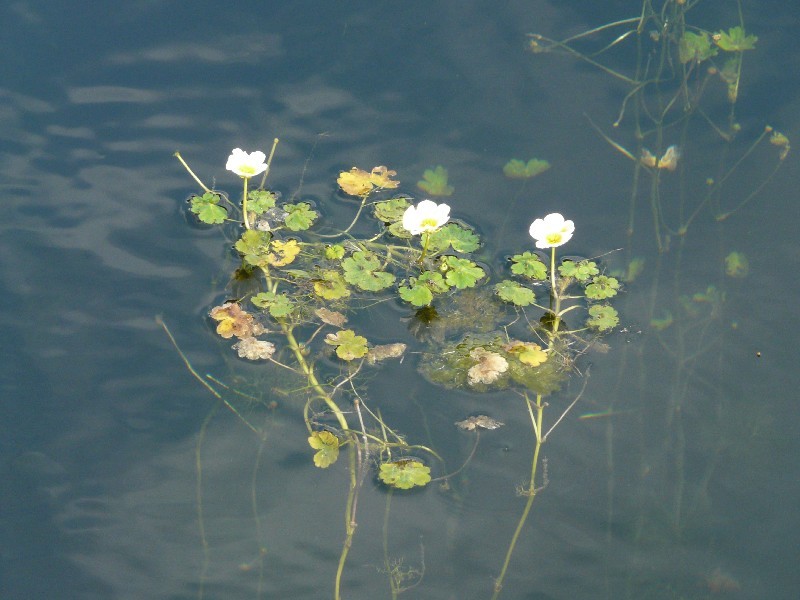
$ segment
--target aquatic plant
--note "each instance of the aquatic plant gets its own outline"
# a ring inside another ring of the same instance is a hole
[[[226,166],[245,180],[242,201],[234,204],[223,191],[208,189],[179,154],[175,154],[204,191],[189,198],[190,212],[203,224],[219,226],[236,237],[233,246],[239,258],[227,300],[209,311],[219,337],[237,340],[232,347],[242,359],[263,363],[299,378],[303,383],[293,393],[308,434],[306,440],[314,466],[327,470],[346,453],[350,487],[345,503],[346,528],[334,582],[334,598],[341,598],[342,575],[356,530],[358,501],[366,475],[377,460],[377,479],[387,488],[402,491],[444,481],[466,468],[475,453],[481,429],[491,430],[503,425],[487,416],[469,417],[456,425],[475,434],[475,445],[458,470],[448,474],[438,453],[426,445],[410,442],[387,423],[354,382],[368,369],[377,369],[383,361],[405,356],[406,341],[375,345],[372,333],[357,325],[347,328],[348,316],[361,305],[394,298],[408,306],[414,319],[435,324],[438,333],[425,340],[418,368],[432,382],[479,392],[510,388],[518,393],[532,425],[534,451],[529,484],[523,494],[528,502],[495,587],[499,589],[534,497],[544,484],[537,480],[540,447],[577,401],[577,397],[546,430],[544,398],[557,392],[569,375],[574,359],[619,321],[615,309],[603,302],[620,288],[615,279],[604,275],[596,261],[557,262],[556,249],[571,239],[576,227],[556,212],[531,222],[530,233],[538,248],[550,251],[548,257],[525,249],[500,268],[507,274],[492,285],[489,271],[472,256],[483,244],[473,228],[461,220],[452,221],[451,206],[424,199],[415,204],[409,196],[378,197],[399,186],[395,171],[381,165],[368,171],[355,167],[338,175],[339,190],[362,200],[350,225],[335,235],[314,233],[322,215],[313,204],[302,201],[279,203],[279,194],[263,187],[270,168],[264,152],[246,153],[236,148]],[[251,430],[262,436],[259,428],[207,381],[202,382]],[[564,314],[584,310],[584,324],[575,330],[563,327]],[[356,226],[362,219],[368,199],[373,208],[369,227]],[[397,569],[387,568],[394,590],[402,588]],[[260,187],[248,190],[247,181],[261,172],[264,176]],[[542,282],[549,282],[546,299],[537,298]],[[469,292],[474,295],[462,302],[460,296]]]

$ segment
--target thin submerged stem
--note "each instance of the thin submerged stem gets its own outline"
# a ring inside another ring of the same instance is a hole
[[[520,493],[528,497],[526,503],[510,543],[499,576],[495,579],[492,600],[496,600],[500,595],[503,586],[503,582],[512,556],[521,533],[530,512],[533,501],[540,488],[536,488],[535,483],[540,451],[543,441],[541,434],[544,405],[541,394],[537,394],[535,405],[526,395],[525,400],[532,424],[535,436],[535,444],[531,467],[529,487]],[[534,415],[533,408],[537,409]]]

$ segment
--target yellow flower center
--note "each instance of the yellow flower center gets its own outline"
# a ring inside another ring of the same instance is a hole
[[[431,230],[435,230],[438,226],[438,222],[433,218],[423,219],[420,225],[420,229],[428,231]]]
[[[562,237],[562,232],[553,232],[555,233],[550,233],[546,236],[546,240],[548,244],[552,245],[556,245],[561,243]]]

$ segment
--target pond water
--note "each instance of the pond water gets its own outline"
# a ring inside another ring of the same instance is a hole
[[[741,19],[759,41],[744,56],[734,116],[719,74],[709,74],[702,107],[686,126],[665,127],[657,145],[650,116],[625,98],[632,86],[589,61],[632,77],[639,55],[633,33],[603,55],[592,54],[636,25],[632,22],[574,42],[577,55],[530,52],[530,32],[558,39],[642,14],[636,2],[522,1],[184,3],[137,0],[114,6],[21,0],[4,4],[0,94],[3,204],[2,261],[2,398],[0,412],[0,596],[5,599],[65,598],[329,598],[344,539],[348,477],[346,459],[325,470],[314,468],[302,414],[306,393],[286,372],[237,360],[208,317],[209,310],[229,296],[225,286],[238,263],[225,234],[196,222],[185,200],[199,189],[173,155],[177,149],[201,178],[236,197],[241,183],[224,165],[232,147],[268,150],[274,137],[281,138],[269,177],[271,188],[314,204],[327,221],[345,228],[358,204],[336,190],[339,171],[385,164],[397,171],[401,192],[425,197],[415,184],[426,169],[443,165],[455,190],[447,199],[455,217],[476,225],[484,243],[477,260],[498,271],[510,254],[534,248],[527,229],[533,219],[559,211],[577,224],[566,254],[597,259],[610,273],[643,259],[644,268],[615,300],[621,323],[597,348],[579,357],[570,383],[547,400],[550,423],[584,390],[544,447],[547,486],[538,493],[503,582],[502,598],[796,598],[800,582],[796,564],[800,532],[797,409],[798,181],[795,155],[759,138],[767,124],[792,139],[800,124],[800,15],[792,3],[742,0]],[[342,599],[392,598],[385,564],[414,569],[403,597],[434,599],[489,598],[525,502],[514,490],[529,479],[534,435],[521,397],[509,390],[484,393],[441,388],[418,374],[419,346],[409,329],[413,308],[395,302],[350,314],[354,326],[376,343],[401,341],[412,345],[406,358],[372,371],[358,385],[368,403],[411,442],[433,446],[446,462],[433,476],[456,470],[472,450],[475,437],[452,423],[484,413],[506,424],[482,434],[473,459],[449,484],[391,493],[371,474],[361,485],[355,538],[342,576]],[[231,395],[233,408],[265,434],[260,439],[194,378],[157,319],[163,319],[192,368],[263,400],[262,406]],[[736,2],[693,1],[687,17],[696,28],[725,32],[741,22]],[[682,149],[678,170],[636,168],[637,118],[653,151],[675,144]],[[550,161],[550,170],[526,180],[503,177],[506,161],[534,157]],[[649,25],[642,39],[641,65],[658,56],[659,34]],[[651,108],[678,89],[674,80],[644,90]],[[725,274],[731,251],[747,256],[749,270]],[[728,145],[720,137],[734,121],[742,128]],[[319,365],[332,378],[338,367],[328,356]]]

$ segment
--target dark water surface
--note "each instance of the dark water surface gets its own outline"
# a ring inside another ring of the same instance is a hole
[[[637,144],[630,119],[613,129],[627,88],[575,58],[525,51],[530,31],[561,38],[610,21],[639,16],[637,2],[391,2],[179,2],[141,0],[122,3],[21,1],[4,3],[0,90],[2,173],[2,365],[0,369],[0,597],[7,600],[50,598],[197,598],[204,577],[204,598],[329,598],[343,537],[347,477],[343,463],[323,472],[312,466],[299,404],[277,393],[287,382],[234,359],[205,316],[221,298],[235,261],[220,231],[198,227],[186,213],[185,199],[197,188],[171,154],[178,149],[202,178],[235,195],[240,181],[223,168],[232,147],[267,150],[274,136],[282,138],[269,182],[289,197],[303,180],[301,198],[316,202],[326,217],[346,224],[354,206],[334,193],[339,170],[389,164],[410,194],[425,168],[444,164],[457,191],[448,200],[456,216],[477,224],[486,241],[483,261],[533,246],[526,229],[533,219],[558,210],[577,223],[568,252],[587,257],[624,247],[606,258],[609,268],[620,267],[628,256],[646,258],[646,269],[617,302],[624,330],[608,337],[610,352],[583,357],[593,367],[585,395],[545,446],[550,484],[537,498],[505,582],[503,598],[798,598],[799,479],[797,429],[798,172],[794,153],[758,196],[720,225],[705,211],[682,242],[676,235],[660,258],[654,242],[648,203],[641,199],[628,237],[632,163],[602,139],[586,116],[624,147]],[[430,599],[488,598],[524,501],[513,490],[529,476],[531,427],[517,395],[441,391],[418,376],[411,356],[369,380],[368,397],[399,430],[436,448],[455,466],[469,453],[473,439],[451,425],[470,414],[487,413],[507,425],[484,436],[474,460],[449,492],[435,488],[393,496],[389,526],[390,556],[426,570],[423,582],[403,597]],[[800,124],[800,22],[794,2],[743,2],[746,28],[759,36],[757,51],[747,54],[737,111],[743,141],[730,152],[733,165],[768,123],[792,138]],[[391,598],[383,564],[384,491],[369,478],[359,505],[359,526],[343,580],[344,599]],[[161,314],[195,368],[279,403],[272,412],[244,406],[247,417],[267,422],[264,445],[228,411],[220,410],[203,426],[216,401],[194,380],[154,318]],[[676,181],[716,177],[717,137],[698,120],[699,133],[684,159],[696,161],[665,184],[665,193],[678,197]],[[733,207],[773,170],[777,150],[767,144],[753,152],[725,190]],[[696,8],[696,24],[716,31],[737,25],[736,3],[707,0]],[[551,161],[552,169],[525,184],[501,176],[506,160],[536,156]],[[681,314],[681,294],[702,311],[692,326],[655,331],[650,317]],[[379,326],[386,341],[407,341],[406,308],[396,308],[397,325],[363,313],[363,327]],[[744,279],[725,278],[722,258],[735,249],[749,256],[750,272]],[[206,554],[198,521],[196,450],[201,432],[202,502]],[[712,314],[694,295],[711,285],[726,295]],[[723,122],[729,107],[720,92],[710,98],[708,117]],[[635,63],[633,42],[609,57],[616,68]],[[551,402],[564,405],[581,389],[579,377]],[[611,410],[614,417],[577,418]]]

